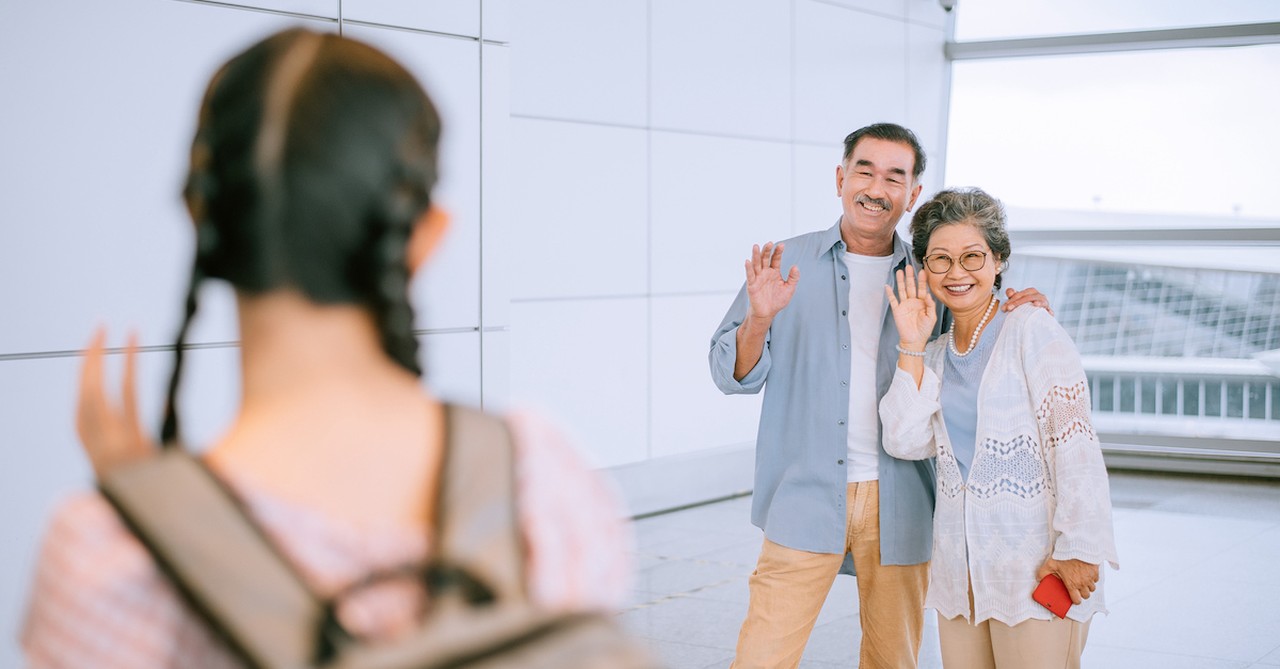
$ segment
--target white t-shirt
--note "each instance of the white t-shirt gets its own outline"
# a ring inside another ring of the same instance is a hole
[[[876,374],[878,351],[885,306],[884,288],[892,261],[892,256],[876,257],[859,255],[846,252],[844,258],[849,275],[849,305],[848,316],[851,338],[851,364],[846,468],[848,483],[878,480],[878,460],[880,451],[878,401],[876,390]]]

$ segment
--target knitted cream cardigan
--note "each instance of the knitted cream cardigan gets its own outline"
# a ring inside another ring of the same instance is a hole
[[[1088,386],[1077,350],[1067,333],[1045,310],[1024,306],[1008,314],[979,387],[975,453],[967,483],[962,479],[941,414],[939,396],[946,345],[945,336],[927,345],[923,378],[919,390],[910,374],[900,368],[880,406],[886,452],[902,459],[937,458],[937,498],[934,522],[934,543],[926,605],[948,618],[969,615],[968,586],[972,578],[975,624],[993,618],[1011,626],[1029,619],[1050,619],[1052,614],[1031,599],[1038,567],[1050,556],[1118,567],[1112,523],[1108,481],[1098,440],[1091,423]],[[1083,621],[1106,609],[1101,580],[1092,596],[1070,609],[1068,618]]]

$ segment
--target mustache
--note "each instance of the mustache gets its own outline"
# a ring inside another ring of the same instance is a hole
[[[864,195],[858,195],[855,202],[862,204],[873,204],[879,206],[887,211],[892,209],[892,205],[891,202],[885,199],[871,198]]]

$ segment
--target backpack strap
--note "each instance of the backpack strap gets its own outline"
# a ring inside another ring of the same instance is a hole
[[[167,448],[144,460],[117,467],[101,477],[98,488],[190,604],[250,667],[265,669],[304,667],[313,663],[321,634],[330,626],[323,603],[249,518],[234,494],[195,457],[182,448]]]
[[[449,404],[445,406],[447,435],[436,520],[433,563],[468,574],[489,590],[492,597],[504,601],[522,601],[527,598],[524,541],[520,531],[516,497],[516,467],[514,446],[508,426],[500,419],[470,408]]]

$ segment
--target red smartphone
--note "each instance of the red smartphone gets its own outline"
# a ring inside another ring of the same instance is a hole
[[[1059,577],[1052,573],[1045,576],[1032,594],[1033,600],[1044,606],[1060,618],[1064,618],[1072,604],[1071,598],[1065,585]]]

